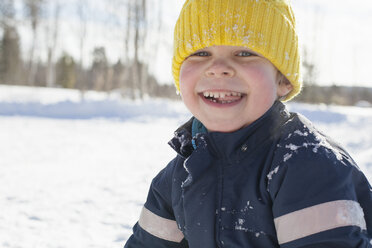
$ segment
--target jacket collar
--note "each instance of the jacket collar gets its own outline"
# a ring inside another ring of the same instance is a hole
[[[231,133],[213,132],[197,132],[194,136],[191,134],[195,133],[195,126],[193,131],[193,123],[197,123],[195,118],[193,117],[186,123],[176,130],[174,138],[168,143],[175,151],[183,157],[186,158],[190,156],[194,149],[193,145],[193,141],[197,150],[198,144],[204,144],[205,140],[211,147],[217,157],[221,157],[228,158],[232,156],[243,152],[246,153],[255,149],[256,147],[269,138],[274,136],[280,126],[289,119],[290,115],[283,103],[276,101],[273,105],[264,115],[248,126]]]
[[[168,143],[179,155],[185,158],[190,156],[192,152],[194,149],[192,144],[192,140],[193,138],[191,134],[192,125],[194,118],[193,116],[191,119],[180,127],[174,132],[174,136]]]

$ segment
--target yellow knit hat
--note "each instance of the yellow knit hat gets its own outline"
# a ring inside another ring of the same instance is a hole
[[[293,90],[286,96],[285,101],[289,100],[300,92],[302,84],[300,72],[300,59],[298,43],[298,39],[295,27],[295,18],[289,0],[187,0],[182,9],[174,30],[174,49],[172,65],[172,70],[177,90],[179,91],[179,77],[181,65],[186,58],[193,53],[198,50],[215,45],[242,46],[250,49],[260,54],[266,58],[290,81],[293,86]]]

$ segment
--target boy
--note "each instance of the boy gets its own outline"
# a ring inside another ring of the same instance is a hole
[[[269,248],[274,247],[297,248],[302,247],[311,248],[372,247],[372,187],[345,150],[314,128],[310,122],[300,115],[288,112],[280,100],[289,100],[299,93],[301,86],[299,69],[300,65],[297,37],[293,12],[287,0],[188,0],[184,5],[175,28],[173,74],[184,103],[195,117],[178,129],[169,144],[179,153],[154,179],[139,220],[125,247],[176,247],[209,248],[222,247]]]

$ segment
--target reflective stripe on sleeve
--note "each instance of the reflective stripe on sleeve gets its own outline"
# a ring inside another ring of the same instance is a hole
[[[340,227],[351,226],[357,226],[366,231],[366,223],[363,210],[358,202],[347,200],[338,200],[317,205],[293,212],[274,219],[279,244],[281,244],[296,240],[310,235]]]
[[[184,237],[181,231],[178,229],[176,221],[167,219],[159,216],[153,213],[144,207],[143,208],[139,220],[139,224],[141,227],[143,229],[154,236],[168,241],[177,242],[177,243],[181,242]]]

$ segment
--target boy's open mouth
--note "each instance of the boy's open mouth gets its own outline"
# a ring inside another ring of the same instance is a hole
[[[243,98],[245,94],[238,92],[231,92],[233,91],[225,92],[224,91],[220,92],[206,91],[201,93],[202,97],[211,102],[222,104],[228,104],[237,102]]]

